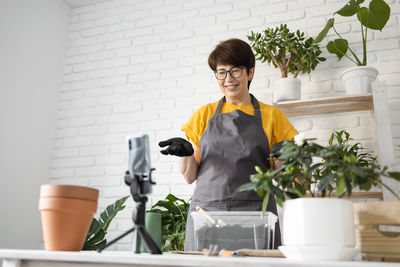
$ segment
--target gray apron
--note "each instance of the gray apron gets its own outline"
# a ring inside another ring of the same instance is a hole
[[[240,192],[236,192],[236,189],[243,184],[249,182],[250,175],[255,173],[254,167],[258,166],[264,171],[270,168],[268,157],[269,155],[269,144],[268,139],[262,127],[262,122],[259,104],[255,97],[251,94],[251,99],[254,109],[254,116],[245,113],[239,110],[235,110],[229,113],[220,113],[225,97],[220,100],[215,113],[208,123],[207,129],[202,136],[199,143],[201,156],[196,185],[192,198],[187,219],[185,243],[185,251],[191,251],[195,249],[194,242],[193,222],[190,213],[195,210],[196,206],[200,205],[207,211],[261,211],[262,207],[262,199],[253,190]],[[281,244],[281,238],[280,234],[279,223],[275,224],[275,248]],[[275,200],[271,193],[267,209],[277,215]]]

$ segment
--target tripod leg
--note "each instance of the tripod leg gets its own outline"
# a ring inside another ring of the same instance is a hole
[[[136,254],[140,253],[141,241],[141,237],[138,230],[137,232],[136,230],[136,244],[135,253],[138,253]]]
[[[162,253],[160,249],[150,235],[146,230],[144,226],[137,226],[137,231],[144,241],[147,247],[151,254],[162,254]]]
[[[97,252],[100,252],[113,244],[130,233],[134,231],[136,227],[133,227],[127,231],[114,239],[109,242],[103,246],[98,249]]]

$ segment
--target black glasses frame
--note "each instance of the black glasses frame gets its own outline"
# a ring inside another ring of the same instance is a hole
[[[225,75],[224,78],[218,78],[218,70],[214,71],[215,78],[218,80],[225,80],[228,74],[229,73],[233,78],[237,78],[241,77],[243,70],[246,67],[241,66],[239,67],[233,67],[232,69],[228,70],[229,71],[223,70],[225,71]],[[239,68],[240,70],[240,74],[236,77],[232,75],[231,71],[236,68]]]

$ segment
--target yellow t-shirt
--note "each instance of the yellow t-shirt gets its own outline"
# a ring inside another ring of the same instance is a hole
[[[285,140],[291,140],[298,132],[291,124],[283,113],[277,108],[273,106],[265,104],[259,101],[262,120],[262,126],[266,135],[268,138],[270,148],[275,144]],[[214,115],[218,105],[219,101],[218,101],[204,105],[199,108],[185,124],[181,128],[186,134],[187,138],[191,140],[199,147],[199,142],[201,137],[207,128],[208,122]],[[221,108],[221,113],[228,113],[238,109],[250,115],[254,115],[254,109],[252,104],[244,105],[236,105],[224,102]]]

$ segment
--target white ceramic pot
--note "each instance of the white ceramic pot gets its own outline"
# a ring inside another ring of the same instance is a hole
[[[345,91],[348,95],[372,93],[371,83],[377,80],[376,79],[379,71],[375,68],[367,66],[358,66],[347,69],[341,73],[339,77],[343,82]]]
[[[295,78],[284,78],[280,79],[275,82],[275,86],[273,92],[273,101],[274,103],[282,101],[297,100],[299,100],[301,96],[301,82],[299,79]]]
[[[296,259],[344,260],[351,260],[357,252],[355,248],[356,243],[353,216],[353,205],[351,201],[337,198],[298,198],[300,199],[289,200],[284,202],[283,211],[283,247],[279,249],[289,258]]]

